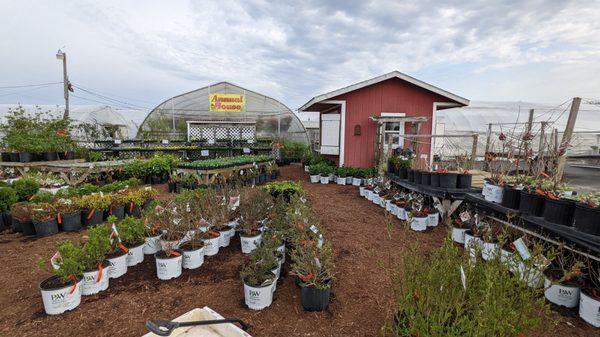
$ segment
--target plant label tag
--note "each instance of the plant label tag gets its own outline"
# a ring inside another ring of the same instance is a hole
[[[460,268],[460,272],[461,282],[463,286],[464,290],[466,290],[466,276],[464,270],[464,269],[461,264]]]
[[[306,202],[306,200],[303,195],[302,197],[301,195],[300,200],[304,205]]]
[[[254,141],[253,139],[249,139],[248,138],[247,143],[251,144],[255,142]]]
[[[208,142],[208,144],[215,144],[215,140],[213,139],[209,139]]]
[[[311,227],[309,228],[313,233],[317,234],[318,232],[318,230],[316,226],[315,225],[311,225]]]
[[[122,144],[122,140],[118,139],[115,139],[114,142],[114,144],[118,144],[116,145],[121,144]]]
[[[167,139],[162,139],[162,144],[169,144],[169,140]]]
[[[201,156],[209,156],[209,150],[201,150]]]
[[[151,186],[146,186],[144,189],[148,191],[150,191],[152,189]]]
[[[251,152],[249,148],[245,147],[243,149],[243,153],[245,154],[249,154]]]
[[[469,212],[467,211],[463,211],[465,212],[460,213],[460,218],[462,222],[466,222],[470,220],[471,218],[471,216]]]
[[[184,170],[182,169],[177,169],[176,172],[176,174],[183,174],[184,172]]]
[[[513,244],[515,248],[518,252],[524,261],[530,258],[530,253],[522,237],[513,242]]]

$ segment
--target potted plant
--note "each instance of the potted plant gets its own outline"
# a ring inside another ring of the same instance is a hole
[[[197,230],[193,230],[189,236],[189,239],[180,245],[179,248],[182,253],[182,269],[195,269],[200,267],[204,263],[205,251],[205,245],[204,240],[198,232]],[[193,229],[197,228],[197,226],[192,226]]]
[[[241,202],[240,211],[240,220],[237,228],[240,233],[240,241],[242,252],[248,254],[254,250],[261,241],[262,237],[262,233],[259,229],[267,214],[268,209],[271,205],[271,197],[261,190],[247,190],[242,196],[243,201]]]
[[[37,236],[42,237],[47,236],[58,233],[58,224],[56,216],[57,213],[55,208],[49,203],[40,203],[33,206],[31,210],[31,217],[35,230]]]
[[[349,167],[350,172],[351,170],[352,181],[352,185],[354,186],[358,186],[360,187],[362,183],[362,178],[364,178],[363,172],[362,169],[358,168],[353,168]]]
[[[116,229],[116,217],[110,216],[107,220],[110,225],[111,223],[111,232],[110,236],[111,244],[111,248],[107,256],[107,260],[110,266],[109,271],[109,278],[118,278],[122,276],[127,272],[128,266],[127,262],[128,254],[128,249],[123,244],[120,239],[120,235]]]
[[[56,213],[57,221],[61,231],[77,231],[82,228],[81,217],[81,211],[77,204],[73,200],[69,199],[64,199],[62,198],[55,201],[53,205],[56,210],[57,214]]]
[[[544,272],[545,279],[544,282],[544,295],[549,301],[559,306],[563,306],[569,308],[573,308],[579,305],[581,288],[584,284],[582,272],[585,266],[584,263],[568,251],[561,251]]]
[[[83,254],[82,258],[83,270],[82,295],[91,295],[108,289],[109,283],[109,262],[105,259],[111,249],[110,236],[110,228],[106,226],[96,226],[88,228],[88,239],[83,247]]]
[[[328,184],[331,180],[331,176],[332,178],[334,168],[331,166],[325,163],[319,165],[320,184]]]
[[[464,245],[465,241],[465,232],[471,229],[471,225],[470,221],[463,221],[460,216],[455,218],[452,221],[452,232],[451,236],[453,241],[462,245]]]
[[[320,248],[314,245],[297,247],[292,253],[292,274],[297,276],[300,280],[301,292],[301,300],[304,310],[309,311],[320,311],[325,310],[329,303],[330,294],[333,281],[333,255],[331,247],[328,241],[325,241]]]
[[[10,214],[10,210],[13,204],[14,204],[18,201],[18,197],[16,191],[12,187],[6,186],[4,187],[0,187],[0,209],[1,215],[0,219],[1,223],[0,227],[0,231],[4,230],[5,227],[10,227],[12,223],[12,218]]]
[[[128,195],[125,191],[121,191],[110,195],[110,205],[108,209],[104,213],[104,217],[105,219],[112,215],[116,217],[118,221],[124,219],[125,215],[125,209],[126,205],[129,206],[129,202]]]
[[[157,277],[161,280],[168,280],[179,277],[182,273],[183,258],[181,250],[177,249],[173,249],[167,248],[168,249],[163,249],[154,254],[156,262]]]
[[[532,178],[527,180],[523,181],[523,188],[520,193],[519,204],[519,210],[521,213],[528,214],[535,216],[542,216],[545,203],[545,199],[544,194],[541,190],[538,192],[538,187],[541,183],[541,179]]]
[[[105,210],[109,209],[111,202],[110,197],[99,194],[94,194],[90,195],[84,195],[79,198],[73,199],[76,204],[81,210],[82,224],[85,226],[91,226],[96,225],[102,223],[103,219],[103,215]]]
[[[171,219],[161,219],[161,214],[164,210],[164,208],[157,204],[154,208],[150,209],[144,210],[143,214],[145,229],[146,230],[145,237],[145,242],[143,248],[143,253],[146,255],[153,255],[159,250],[160,246],[160,238],[162,234],[161,227],[161,220],[164,221],[166,220],[171,221]]]
[[[575,206],[573,226],[578,230],[585,233],[593,235],[600,236],[600,225],[598,221],[600,218],[600,194],[596,193],[586,193],[578,196],[578,201]]]
[[[12,182],[12,186],[15,190],[20,201],[29,201],[29,197],[30,198],[39,191],[40,186],[38,182],[34,179],[30,178],[22,178]]]
[[[126,216],[125,218],[116,224],[117,231],[122,244],[127,248],[127,255],[126,262],[128,267],[134,266],[142,262],[144,258],[143,247],[145,243],[146,233],[146,229],[142,220],[134,218],[130,216]]]
[[[143,190],[136,190],[134,191],[130,191],[127,193],[125,198],[127,202],[126,201],[125,214],[135,217],[141,217],[141,210],[144,200],[142,194],[139,192]]]
[[[267,249],[262,248],[253,250],[249,257],[243,265],[240,275],[244,285],[245,304],[252,310],[261,310],[271,305],[274,291],[274,286],[276,283],[276,275],[272,272],[274,260],[276,262],[273,252]]]
[[[583,320],[597,328],[600,327],[600,317],[598,314],[600,311],[600,266],[597,261],[589,259],[587,264],[586,273],[587,274],[586,283],[581,289],[579,305],[579,315]]]
[[[313,166],[312,164],[309,170],[310,180],[311,183],[318,183],[320,178],[320,172],[322,165],[320,164],[314,164]]]
[[[15,232],[22,232],[26,236],[31,236],[35,235],[35,228],[32,221],[31,216],[31,211],[34,205],[27,202],[17,202],[11,206],[12,227]]]
[[[346,180],[346,178],[348,173],[347,168],[342,166],[343,167],[340,167],[336,168],[336,172],[337,176],[336,183],[339,185],[346,185],[347,178]]]
[[[54,275],[46,279],[40,283],[40,288],[45,311],[49,315],[57,315],[76,308],[81,303],[81,287],[83,271],[82,256],[82,248],[69,241],[62,241],[57,243],[58,252],[52,262],[54,268],[52,271]],[[45,265],[44,261],[40,259],[39,264],[41,268]]]
[[[549,222],[567,226],[572,226],[575,207],[575,202],[571,197],[572,193],[572,189],[566,185],[558,182],[554,179],[546,179],[540,184],[540,188],[536,191],[545,195],[545,204],[543,214],[544,220]]]

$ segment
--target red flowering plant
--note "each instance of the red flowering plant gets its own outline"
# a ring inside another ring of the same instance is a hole
[[[324,241],[321,248],[313,246],[303,246],[297,247],[292,251],[291,258],[292,259],[291,274],[298,277],[302,286],[314,287],[320,289],[327,289],[332,287],[333,271],[334,266],[332,249],[328,241]]]

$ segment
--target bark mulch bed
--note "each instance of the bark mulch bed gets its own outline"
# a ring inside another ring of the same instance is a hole
[[[146,333],[144,322],[149,319],[170,319],[197,307],[209,306],[227,318],[241,318],[253,326],[249,333],[256,337],[297,336],[378,336],[393,306],[390,280],[386,269],[406,246],[418,241],[424,254],[439,246],[447,232],[441,226],[428,233],[416,233],[404,228],[395,220],[395,225],[389,232],[383,209],[358,196],[357,187],[348,186],[309,184],[307,177],[297,165],[282,168],[282,179],[300,180],[325,228],[325,235],[332,243],[335,255],[336,275],[330,307],[322,313],[310,313],[302,311],[299,289],[295,286],[292,278],[284,276],[277,288],[272,306],[262,311],[245,309],[242,284],[239,278],[239,265],[243,258],[237,237],[232,240],[230,247],[223,249],[215,257],[207,257],[203,266],[195,271],[185,270],[180,278],[165,282],[157,280],[153,256],[146,256],[142,264],[129,269],[126,275],[116,280],[112,279],[108,290],[97,295],[83,297],[81,305],[73,311],[57,316],[47,316],[44,312],[38,285],[48,274],[36,267],[39,256],[48,260],[55,250],[54,244],[57,240],[83,238],[85,231],[78,233],[63,233],[42,239],[29,239],[18,234],[0,233],[0,336],[140,336]],[[557,321],[558,325],[546,324],[536,336],[591,336],[599,333],[576,317],[564,317],[555,312],[549,321]],[[167,186],[160,186],[163,196]]]

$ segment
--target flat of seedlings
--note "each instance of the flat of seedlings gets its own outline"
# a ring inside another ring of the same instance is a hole
[[[122,278],[110,280],[110,289],[97,295],[83,297],[81,305],[73,311],[57,316],[47,316],[44,311],[38,285],[49,274],[37,268],[38,257],[48,259],[54,254],[56,240],[84,238],[85,233],[61,233],[47,238],[33,239],[23,237],[19,234],[0,233],[0,336],[140,336],[148,331],[143,327],[146,320],[175,318],[194,308],[208,306],[227,318],[239,318],[253,325],[249,333],[255,337],[301,336],[378,336],[388,316],[393,311],[393,298],[390,279],[387,268],[410,244],[418,242],[424,254],[441,245],[447,230],[441,227],[425,233],[416,233],[402,227],[398,220],[392,220],[394,225],[388,228],[389,221],[380,207],[359,196],[357,187],[332,185],[310,184],[305,173],[297,166],[282,167],[282,178],[301,181],[334,249],[336,277],[330,306],[326,311],[317,313],[304,312],[300,302],[300,292],[290,277],[286,277],[286,267],[271,306],[261,311],[253,311],[245,308],[242,282],[239,278],[239,265],[243,258],[237,237],[216,256],[206,258],[204,265],[195,271],[184,271],[180,278],[165,282],[157,279],[153,257],[147,256],[142,264],[131,268]],[[555,311],[541,330],[527,336],[598,336],[598,331],[581,321],[573,311],[561,311],[564,316]],[[164,187],[160,187],[161,198],[167,198]],[[556,320],[558,325],[548,324]]]

